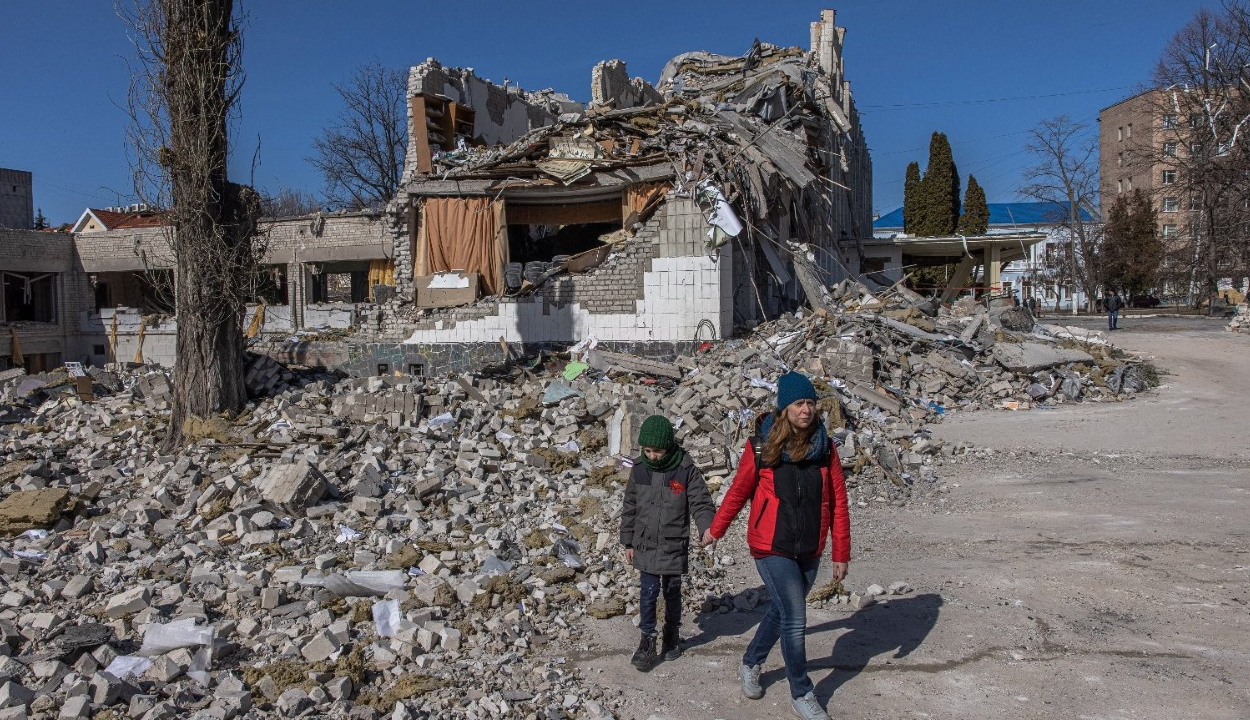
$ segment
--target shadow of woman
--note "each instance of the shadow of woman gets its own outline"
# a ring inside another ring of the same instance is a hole
[[[868,607],[843,618],[807,628],[809,670],[828,669],[832,671],[816,684],[816,696],[822,700],[828,700],[838,688],[861,673],[875,657],[893,651],[892,660],[908,656],[918,647],[936,625],[943,602],[938,594],[921,594],[914,597],[895,599]],[[839,629],[848,630],[837,637],[829,656],[821,656],[819,646],[813,640],[816,634]],[[782,667],[763,674],[760,681],[766,686],[785,679],[785,671]]]
[[[700,633],[684,640],[683,649],[688,651],[696,647],[708,644],[721,637],[741,635],[757,625],[767,607],[767,602],[748,612],[738,611],[726,613],[714,612],[699,612],[694,619],[694,624],[700,629]],[[759,586],[740,591],[733,598],[751,594],[757,597],[766,593],[764,585]]]

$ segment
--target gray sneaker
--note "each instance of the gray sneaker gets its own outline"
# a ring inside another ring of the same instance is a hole
[[[805,695],[797,698],[792,698],[792,706],[796,714],[804,720],[830,720],[830,717],[819,704],[815,697],[814,692],[810,692]]]
[[[750,699],[758,699],[764,696],[764,691],[760,683],[761,665],[749,666],[741,663],[740,668],[740,677],[742,684],[742,691],[744,696]]]

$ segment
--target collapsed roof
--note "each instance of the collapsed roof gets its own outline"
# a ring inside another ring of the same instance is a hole
[[[414,139],[431,148],[421,168],[408,167],[406,189],[410,197],[485,195],[515,199],[546,197],[591,201],[628,184],[669,180],[678,192],[695,194],[708,210],[713,246],[745,232],[748,240],[778,245],[792,241],[812,243],[834,254],[839,241],[858,240],[870,234],[871,166],[854,104],[842,71],[841,46],[844,29],[835,27],[830,10],[812,28],[813,50],[755,42],[749,53],[736,57],[697,52],[680,54],[665,66],[657,88],[627,74],[620,60],[598,64],[592,74],[593,103],[586,109],[561,112],[550,123],[529,129],[510,143],[487,145],[473,120],[473,111],[450,108],[434,104],[425,119],[413,112]],[[716,215],[726,200],[738,217],[718,223]],[[520,99],[529,96],[509,88]]]

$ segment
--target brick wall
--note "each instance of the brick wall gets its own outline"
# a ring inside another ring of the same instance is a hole
[[[524,345],[575,342],[592,334],[602,341],[633,343],[690,342],[700,330],[704,339],[724,337],[732,332],[732,278],[730,245],[723,246],[710,258],[706,253],[707,227],[699,207],[690,199],[673,195],[614,261],[583,275],[565,277],[533,296],[499,299],[496,312],[480,306],[417,322],[404,342],[417,345],[436,344],[497,343],[499,338]],[[465,318],[466,313],[482,316]]]

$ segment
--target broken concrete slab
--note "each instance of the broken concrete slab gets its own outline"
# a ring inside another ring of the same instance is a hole
[[[292,512],[302,512],[322,499],[329,488],[325,476],[305,459],[292,464],[274,467],[255,484],[264,499]]]
[[[0,502],[0,534],[20,532],[34,528],[47,528],[53,526],[70,505],[71,496],[69,490],[58,488],[45,488],[34,490],[23,490],[15,492]]]
[[[998,342],[990,352],[995,360],[1006,369],[1018,372],[1033,372],[1072,363],[1094,363],[1094,358],[1084,351],[1057,347],[1040,343],[1025,342],[1021,343]]]

